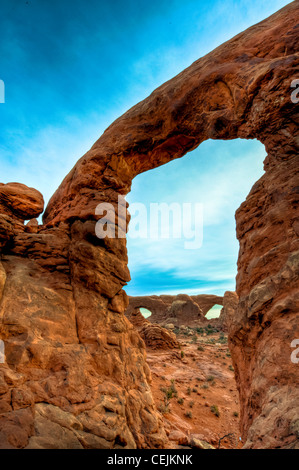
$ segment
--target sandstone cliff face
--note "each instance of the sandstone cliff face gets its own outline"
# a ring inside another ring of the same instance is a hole
[[[298,433],[299,415],[298,379],[299,373],[298,365],[291,360],[292,349],[291,342],[299,336],[299,239],[298,235],[299,169],[298,149],[299,137],[297,124],[286,145],[284,134],[290,132],[285,129],[277,132],[273,139],[277,145],[269,144],[270,153],[265,162],[266,173],[255,185],[246,200],[236,212],[237,228],[237,235],[240,242],[240,248],[238,264],[237,289],[240,298],[238,307],[230,327],[230,344],[242,406],[241,422],[243,434],[247,436],[245,448],[274,447],[299,447]]]
[[[0,448],[108,448],[163,447],[167,441],[160,416],[156,411],[149,386],[151,379],[150,372],[145,360],[145,346],[136,330],[122,313],[127,303],[125,292],[119,292],[114,283],[105,283],[105,271],[110,263],[118,264],[113,255],[104,262],[104,252],[85,240],[94,233],[88,230],[88,223],[60,224],[56,227],[48,228],[29,224],[34,230],[28,230],[28,225],[24,226],[24,219],[37,216],[43,209],[42,197],[38,192],[22,185],[13,185],[13,198],[10,185],[1,186],[1,233],[2,253],[0,267],[0,339],[4,341],[6,362],[0,365]],[[80,258],[90,276],[80,268]],[[107,296],[110,291],[114,301],[109,302]],[[76,251],[71,245],[71,236],[75,241]],[[105,285],[104,294],[99,288],[100,283]],[[119,252],[125,251],[123,242],[119,247]],[[121,268],[112,268],[116,274],[121,272]],[[126,267],[123,274],[129,278]],[[7,223],[11,229],[6,232]]]
[[[95,234],[96,206],[106,201],[117,208],[118,196],[128,194],[134,176],[180,157],[207,139],[257,138],[264,144],[268,153],[265,163],[265,174],[256,184],[236,215],[240,251],[238,265],[237,293],[240,301],[230,332],[230,344],[240,393],[242,434],[247,447],[296,447],[298,428],[298,365],[290,361],[290,342],[298,336],[298,108],[291,100],[291,81],[298,77],[299,58],[297,53],[299,2],[295,1],[268,19],[233,38],[154,91],[148,98],[128,111],[111,125],[89,151],[81,158],[53,196],[45,212],[44,225],[35,233],[25,232],[21,221],[36,217],[41,210],[37,193],[27,207],[29,189],[23,188],[15,205],[13,191],[9,197],[10,203],[2,203],[0,219],[1,277],[0,336],[5,342],[6,364],[0,364],[0,441],[2,447],[162,447],[166,439],[159,415],[154,407],[149,385],[150,375],[145,360],[145,349],[141,338],[123,314],[128,304],[123,287],[130,279],[128,268],[125,238],[98,239]],[[123,222],[130,218],[120,212],[110,224],[120,228],[124,236]]]

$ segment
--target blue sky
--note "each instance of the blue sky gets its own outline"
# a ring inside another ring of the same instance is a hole
[[[39,189],[47,201],[75,162],[84,154],[112,121],[166,80],[178,73],[197,59],[241,31],[270,15],[289,2],[278,0],[200,1],[188,0],[114,1],[84,0],[9,0],[1,2],[0,32],[0,77],[5,83],[5,104],[0,104],[0,182],[18,181]],[[208,141],[182,159],[137,177],[128,200],[149,203],[153,200],[171,202],[202,202],[206,210],[204,218],[204,240],[202,248],[194,252],[182,250],[178,240],[156,243],[151,240],[129,240],[128,245],[132,281],[126,290],[131,294],[140,294],[170,292],[221,292],[234,288],[235,267],[238,247],[234,237],[234,211],[246,196],[251,186],[262,173],[263,147],[256,142],[216,142]]]

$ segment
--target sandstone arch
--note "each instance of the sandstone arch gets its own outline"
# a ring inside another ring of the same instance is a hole
[[[178,324],[190,324],[195,321],[204,321],[207,313],[214,305],[218,304],[223,305],[223,298],[220,296],[203,294],[191,296],[184,294],[179,294],[177,295],[172,295],[133,296],[129,296],[129,304],[125,312],[128,317],[136,308],[146,308],[152,312],[152,314],[148,321],[161,323],[174,320],[172,310],[176,302],[181,302],[182,306],[180,314],[180,318],[177,318]]]
[[[9,238],[1,238],[2,262],[6,277],[1,303],[1,338],[5,341],[7,364],[0,367],[2,389],[0,431],[2,447],[43,447],[47,441],[60,446],[82,447],[163,447],[167,439],[154,406],[149,388],[150,374],[144,358],[144,349],[139,337],[123,315],[128,303],[122,287],[129,281],[125,238],[99,240],[95,235],[96,205],[105,201],[117,204],[118,194],[127,195],[134,176],[185,154],[207,139],[257,138],[265,145],[268,155],[265,161],[265,174],[254,186],[236,214],[237,234],[240,244],[237,285],[240,302],[230,328],[230,344],[240,393],[242,435],[247,447],[296,447],[298,428],[298,393],[296,387],[299,367],[290,361],[290,341],[298,336],[298,261],[299,257],[298,196],[298,109],[290,100],[290,82],[298,75],[299,59],[297,49],[299,4],[296,0],[266,20],[240,34],[193,64],[115,121],[94,145],[78,162],[51,199],[44,216],[44,225],[37,234],[27,233],[4,211],[3,224],[10,224]]]

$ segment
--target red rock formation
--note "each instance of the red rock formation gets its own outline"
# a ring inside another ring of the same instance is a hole
[[[4,247],[12,238],[15,231],[24,231],[24,221],[38,216],[43,212],[44,206],[44,202],[43,197],[39,191],[19,183],[10,183],[6,184],[0,183],[0,249]]]
[[[237,233],[240,244],[237,285],[240,301],[230,333],[230,342],[240,394],[242,435],[247,447],[296,447],[298,428],[298,366],[290,361],[290,342],[298,336],[298,146],[298,108],[291,100],[291,81],[298,77],[299,56],[297,51],[299,2],[295,1],[264,21],[240,34],[193,64],[115,121],[87,153],[81,158],[53,196],[45,212],[44,225],[37,233],[25,233],[20,219],[37,217],[36,211],[24,214],[21,199],[28,201],[26,188],[16,203],[4,204],[1,210],[0,235],[3,267],[5,271],[0,310],[0,337],[4,340],[7,364],[0,365],[0,441],[2,447],[161,447],[165,445],[166,438],[150,392],[144,345],[136,331],[123,314],[127,306],[127,300],[122,288],[129,280],[125,238],[97,239],[95,232],[97,204],[108,201],[117,209],[118,195],[128,194],[135,175],[181,157],[207,139],[256,138],[264,144],[268,153],[265,163],[265,174],[255,185],[237,213]],[[124,237],[123,222],[128,219],[121,209],[115,221],[111,215],[111,227],[121,228],[120,233]]]
[[[149,322],[148,320],[144,318],[139,309],[135,309],[135,310],[131,312],[130,316],[128,317],[131,322],[138,331],[141,337],[144,341],[146,346],[154,350],[159,349],[165,350],[166,349],[171,349],[178,348],[179,344],[174,333],[164,328],[160,325]]]
[[[42,194],[34,189],[19,183],[12,183],[4,184],[0,183],[0,214],[6,214],[14,219],[17,219],[21,221],[39,216],[43,212],[44,206],[44,202]]]
[[[19,209],[16,220],[12,209],[8,217],[2,198],[1,218],[11,229],[8,237],[3,226],[1,241],[3,245],[0,267],[0,338],[5,344],[6,364],[0,364],[0,448],[114,448],[163,447],[167,441],[160,416],[156,411],[151,395],[149,384],[151,378],[149,369],[145,361],[145,350],[143,341],[123,313],[127,300],[124,292],[117,292],[116,283],[105,282],[105,271],[110,263],[114,263],[113,272],[121,276],[121,268],[117,268],[117,262],[113,255],[104,257],[106,252],[97,247],[99,241],[93,234],[95,246],[86,241],[93,233],[88,222],[75,221],[71,226],[63,223],[51,228],[39,227],[34,222],[28,226],[36,229],[26,231]],[[34,196],[39,200],[39,193],[19,184],[18,193],[13,200],[15,207],[22,207],[23,219],[38,215],[44,207],[32,210]],[[32,196],[27,210],[26,204],[28,193]],[[71,235],[76,241],[75,247],[70,245]],[[74,262],[79,256],[85,265]],[[120,252],[125,245],[122,241],[118,244]]]
[[[220,314],[218,321],[219,325],[222,329],[226,331],[229,330],[231,324],[234,320],[233,316],[235,316],[239,301],[238,294],[237,296],[236,292],[226,291],[223,298],[223,307]]]
[[[299,193],[298,123],[291,136],[292,125],[287,126],[282,123],[282,129],[276,132],[268,141],[269,154],[265,162],[266,173],[254,186],[246,200],[236,212],[237,231],[240,247],[238,263],[237,292],[240,298],[238,307],[230,325],[230,344],[242,406],[241,411],[241,423],[243,436],[247,438],[245,448],[299,447],[299,403],[298,384],[299,370],[298,365],[291,360],[292,349],[291,344],[294,339],[299,337],[299,231],[297,230]]]
[[[155,322],[161,324],[174,323],[178,326],[183,325],[192,325],[205,322],[205,318],[204,317],[210,309],[216,304],[223,305],[223,298],[215,295],[207,295],[203,294],[194,296],[189,296],[185,294],[178,294],[180,295],[141,296],[129,297],[129,305],[126,311],[127,316],[137,308],[146,308],[151,311],[152,315],[148,318],[151,322]]]

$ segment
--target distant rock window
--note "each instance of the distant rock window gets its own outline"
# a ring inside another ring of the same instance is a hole
[[[206,317],[207,319],[218,318],[219,318],[221,310],[222,310],[223,306],[216,304],[207,312]]]
[[[145,308],[140,308],[140,311],[145,318],[149,318],[152,314],[153,313],[149,310]]]

